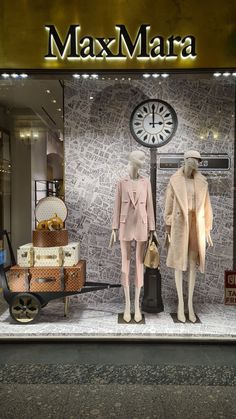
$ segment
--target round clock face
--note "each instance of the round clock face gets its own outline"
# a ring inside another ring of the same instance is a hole
[[[149,99],[139,104],[134,110],[131,116],[130,125],[131,132],[136,141],[147,147],[161,147],[171,140],[176,131],[178,123],[176,112],[174,110],[167,102],[157,99]]]

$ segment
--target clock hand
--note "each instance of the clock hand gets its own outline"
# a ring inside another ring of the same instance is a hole
[[[152,123],[149,124],[152,125],[153,128],[155,128],[155,121],[154,123],[155,118],[154,109],[155,111],[155,106],[153,103],[152,108]]]

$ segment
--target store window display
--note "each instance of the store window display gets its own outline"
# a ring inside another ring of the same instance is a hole
[[[178,298],[178,303],[177,316],[178,320],[184,323],[186,319],[184,311],[183,284],[183,272],[188,270],[188,316],[190,321],[196,323],[196,317],[193,307],[193,297],[196,275],[196,266],[199,266],[200,273],[204,273],[205,267],[205,260],[206,242],[209,246],[213,246],[210,232],[212,228],[213,217],[207,182],[206,178],[199,172],[198,167],[201,157],[200,153],[195,150],[190,150],[184,153],[184,166],[171,176],[166,192],[165,208],[164,215],[166,227],[167,241],[168,250],[166,263],[168,267],[174,268],[175,272],[175,281]]]
[[[143,285],[143,279],[144,271],[143,262],[145,245],[149,236],[155,234],[155,223],[152,196],[150,180],[140,175],[140,170],[143,166],[145,159],[145,153],[138,150],[130,153],[129,157],[128,176],[118,181],[116,190],[110,246],[116,241],[118,229],[121,249],[122,263],[122,284],[124,289],[125,301],[125,307],[123,317],[126,323],[131,321],[130,294],[130,269],[131,243],[134,239],[136,243],[136,264],[135,287],[135,307],[134,320],[139,323],[142,319],[142,314],[140,308],[140,292]]]

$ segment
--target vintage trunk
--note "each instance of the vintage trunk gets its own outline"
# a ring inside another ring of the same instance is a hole
[[[14,265],[16,266],[11,267],[8,276],[8,285],[11,292],[28,292],[29,290],[29,270],[30,269],[21,267],[18,265]]]
[[[77,265],[80,259],[80,246],[79,242],[71,242],[73,243],[69,243],[67,246],[63,246],[63,265],[66,266],[73,266]]]
[[[54,267],[52,266],[58,267],[63,266],[64,255],[63,248],[64,247],[34,247],[34,266],[37,267]]]
[[[17,264],[21,267],[29,267],[33,266],[34,262],[34,251],[32,243],[28,243],[19,247],[17,250]]]

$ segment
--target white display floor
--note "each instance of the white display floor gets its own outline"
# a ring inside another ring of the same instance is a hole
[[[0,319],[0,338],[29,338],[34,339],[38,338],[43,339],[57,338],[94,339],[152,339],[221,340],[236,340],[236,307],[232,307],[219,304],[195,304],[195,310],[201,322],[196,324],[188,323],[183,324],[174,322],[170,314],[174,312],[175,306],[165,304],[165,311],[158,314],[151,314],[145,313],[145,324],[118,324],[118,313],[122,312],[122,306],[118,304],[114,304],[104,303],[97,307],[90,306],[80,302],[77,297],[70,297],[68,316],[64,318],[64,305],[62,300],[55,300],[50,302],[47,306],[43,308],[37,323],[28,325],[14,324],[9,314],[8,308],[4,305]]]

